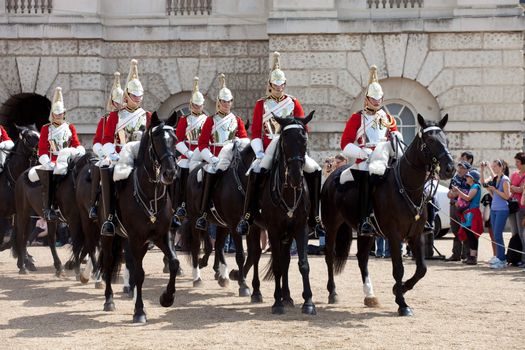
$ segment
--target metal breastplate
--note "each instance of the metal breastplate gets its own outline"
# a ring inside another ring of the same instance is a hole
[[[68,126],[61,132],[55,132],[56,127],[50,124],[48,132],[52,137],[48,139],[50,146],[50,148],[53,154],[57,154],[62,149],[70,147],[72,134]]]
[[[206,118],[201,118],[203,119],[199,120],[200,116],[190,115],[186,117],[187,121],[187,125],[186,129],[187,131],[185,135],[186,139],[189,144],[196,145],[198,144],[198,140],[202,131],[202,128]]]
[[[129,123],[123,128],[117,131],[116,138],[121,142],[116,142],[120,145],[123,145],[131,141],[140,141],[142,133],[145,130],[147,119],[145,110],[144,113],[138,117],[133,121]],[[130,112],[126,110],[120,110],[119,113],[119,118],[123,118],[127,116]]]
[[[378,143],[386,140],[388,129],[384,124],[384,118],[387,118],[383,111],[378,111],[375,115],[371,115],[363,114],[363,121],[365,122],[365,126],[366,144],[370,144],[374,146]]]
[[[222,146],[226,142],[235,138],[238,126],[237,122],[237,118],[230,118],[230,120],[217,128],[214,128],[213,133],[213,139],[214,141],[212,145],[217,146]],[[215,126],[222,122],[223,117],[217,114],[213,116]]]
[[[263,119],[263,125],[265,134],[270,138],[276,135],[280,134],[281,128],[279,123],[272,117],[265,121]],[[295,103],[289,103],[286,107],[274,113],[277,117],[287,117],[292,115],[294,108]],[[269,98],[264,101],[263,107],[264,105],[264,114],[268,113],[276,108],[279,103],[273,99]]]

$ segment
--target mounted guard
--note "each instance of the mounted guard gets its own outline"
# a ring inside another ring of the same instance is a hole
[[[382,106],[384,94],[381,86],[378,81],[376,65],[371,65],[369,72],[369,79],[364,101],[364,109],[352,115],[348,120],[341,138],[341,148],[344,154],[353,165],[341,173],[341,184],[354,180],[358,182],[360,217],[360,223],[358,230],[358,235],[371,236],[375,235],[375,229],[369,220],[372,210],[372,203],[370,199],[372,192],[372,187],[369,180],[370,174],[383,175],[387,167],[388,161],[392,151],[389,141],[393,138],[397,138],[402,141],[402,134],[398,131],[395,119],[383,110]]]
[[[120,72],[114,72],[114,80],[106,106],[107,113],[100,118],[93,141],[93,151],[100,161],[104,159],[103,144],[102,146],[104,131],[106,127],[107,120],[111,112],[119,112],[122,108],[124,91],[122,90],[120,82]],[[94,219],[98,218],[97,205],[99,201],[100,193],[100,173],[97,168],[92,168],[91,175],[92,184],[91,193],[91,206],[89,212],[89,218]],[[96,165],[100,165],[98,162]]]
[[[241,148],[249,142],[243,121],[240,117],[231,112],[233,97],[232,93],[226,86],[224,73],[219,75],[221,88],[217,97],[216,108],[216,112],[213,116],[209,116],[204,123],[201,134],[198,141],[198,149],[199,153],[195,153],[192,158],[192,162],[198,162],[202,160],[207,163],[204,167],[204,185],[201,200],[200,216],[196,222],[196,228],[202,230],[206,230],[207,226],[207,210],[209,206],[209,200],[211,188],[213,188],[218,174],[226,170],[231,163],[234,143]]]
[[[176,146],[177,151],[181,153],[181,156],[178,165],[180,169],[180,176],[178,184],[179,188],[177,195],[173,202],[176,209],[172,222],[175,227],[179,227],[187,214],[186,209],[186,185],[189,174],[190,162],[194,152],[198,152],[198,143],[204,123],[207,117],[203,112],[205,99],[198,86],[199,78],[195,76],[192,94],[189,104],[191,113],[187,116],[182,116],[177,124],[176,135],[179,141]]]
[[[53,175],[64,175],[67,173],[68,161],[70,159],[85,154],[85,149],[80,143],[74,125],[66,121],[65,115],[66,111],[64,104],[61,87],[57,87],[55,91],[49,119],[50,123],[43,126],[41,130],[38,147],[39,163],[42,165],[35,167],[36,173],[42,185],[42,199],[44,219],[48,221],[56,221],[58,217],[56,212],[53,207],[55,187],[57,178]]]
[[[9,136],[3,126],[0,125],[0,174],[3,170],[3,167],[5,163],[6,158],[10,151],[14,146],[14,143]]]
[[[102,140],[102,154],[104,158],[100,163],[100,174],[105,221],[102,226],[101,231],[101,235],[108,236],[114,236],[115,232],[114,217],[115,204],[114,199],[113,166],[119,159],[119,154],[122,148],[130,141],[139,141],[143,132],[149,124],[151,119],[151,113],[146,111],[140,107],[143,100],[144,90],[138,75],[138,61],[132,58],[130,68],[123,96],[124,104],[122,109],[110,112],[106,122]]]
[[[237,227],[237,232],[242,235],[246,235],[254,219],[254,213],[258,211],[256,194],[265,174],[271,167],[281,131],[280,125],[274,118],[275,116],[283,118],[289,117],[304,118],[304,111],[298,99],[290,95],[285,94],[286,80],[285,74],[280,68],[280,56],[279,52],[274,52],[272,69],[269,77],[266,97],[260,99],[255,103],[252,122],[252,136],[251,145],[256,157],[249,171],[249,176],[244,206],[244,213]],[[325,232],[319,214],[319,197],[321,186],[322,169],[315,161],[306,154],[303,171],[311,198],[311,204],[308,223],[318,236],[323,236]]]

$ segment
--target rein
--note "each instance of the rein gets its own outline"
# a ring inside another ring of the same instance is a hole
[[[439,160],[447,155],[448,151],[444,151],[437,157],[432,157],[428,176],[426,176],[422,185],[411,189],[407,188],[403,183],[400,169],[402,160],[407,163],[409,167],[421,170],[425,168],[418,167],[409,160],[406,153],[404,155],[395,165],[394,170],[394,175],[399,191],[409,206],[414,215],[414,219],[418,221],[424,209],[424,207],[434,196],[437,190],[433,180],[440,170],[439,164]],[[428,159],[430,155],[427,146],[422,138],[422,135],[427,132],[436,130],[443,131],[438,126],[432,126],[421,130],[418,134],[418,141],[419,151],[423,152]],[[430,181],[430,187],[426,194],[421,198],[421,202],[417,204],[411,199],[407,192],[420,192],[428,181]]]
[[[246,196],[246,193],[241,182],[238,171],[238,167],[241,162],[241,156],[238,145],[234,144],[232,151],[232,159],[230,167],[232,170],[237,187],[237,188],[241,193],[244,196]]]
[[[278,163],[279,166],[278,170],[274,171],[272,190],[272,201],[275,206],[281,205],[282,208],[286,210],[289,218],[292,218],[293,214],[298,207],[303,196],[304,190],[303,191],[304,186],[293,187],[288,184],[288,164],[293,161],[298,161],[304,164],[304,156],[298,155],[289,158],[284,161],[282,165],[284,168],[284,182],[282,179],[280,159],[282,158],[283,146],[282,136],[286,130],[298,128],[304,129],[302,125],[297,124],[293,124],[284,127],[281,133],[281,136],[279,140],[279,145],[278,152],[274,159],[274,163]],[[289,205],[284,198],[283,191],[291,186],[293,190],[293,200],[292,205]]]

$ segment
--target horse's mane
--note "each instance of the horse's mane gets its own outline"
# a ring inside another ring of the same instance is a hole
[[[152,129],[156,126],[151,126],[145,130],[141,138],[139,145],[139,149],[137,157],[134,162],[135,162],[135,167],[136,169],[138,165],[139,166],[144,164],[144,160],[147,153],[147,148],[149,144],[150,139],[150,135],[151,129]]]

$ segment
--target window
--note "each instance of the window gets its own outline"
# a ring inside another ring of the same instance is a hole
[[[392,102],[384,104],[384,110],[393,117],[395,118],[397,125],[398,130],[400,131],[406,144],[410,144],[415,137],[416,129],[416,124],[415,113],[407,105],[400,102]]]

